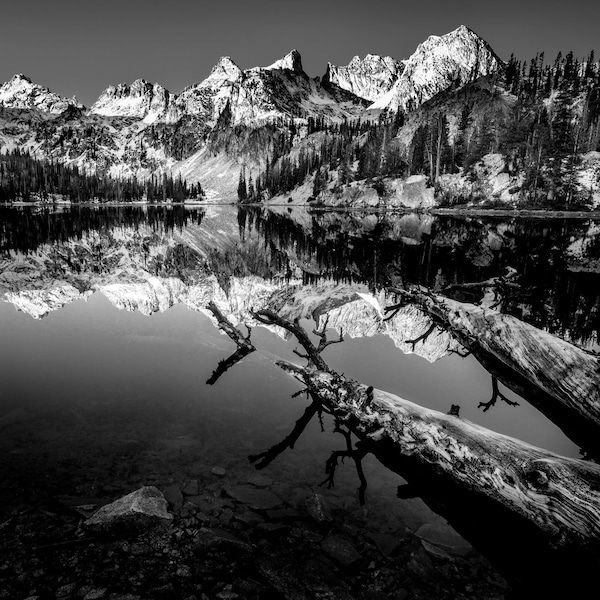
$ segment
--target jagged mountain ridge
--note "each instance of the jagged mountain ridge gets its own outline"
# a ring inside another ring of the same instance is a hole
[[[162,120],[169,122],[178,120],[179,115],[176,113],[172,94],[161,85],[149,83],[143,79],[138,79],[130,85],[121,84],[107,88],[93,105],[89,112],[96,115],[132,117],[142,119],[147,122],[153,122],[157,120]]]
[[[405,68],[392,88],[372,104],[371,108],[409,111],[418,108],[422,104],[450,86],[460,87],[479,78],[496,72],[503,64],[488,44],[469,28],[463,26],[443,36],[431,36],[417,48],[415,52],[405,63]]]
[[[59,114],[71,107],[78,109],[82,109],[83,105],[78,102],[75,97],[71,99],[64,98],[52,92],[46,87],[32,82],[32,80],[21,73],[17,73],[9,81],[0,86],[0,108],[35,109],[52,114]]]
[[[256,146],[244,148],[238,143],[211,145],[211,135],[218,130],[218,140],[240,134],[232,128],[254,129],[275,123],[284,128],[292,121],[302,128],[310,117],[341,123],[344,119],[375,118],[382,109],[411,108],[449,86],[470,81],[479,73],[486,73],[502,65],[488,45],[466,27],[439,38],[431,38],[419,46],[416,53],[404,62],[371,54],[362,59],[356,57],[345,67],[335,67],[329,63],[324,78],[310,77],[304,72],[300,55],[295,49],[269,66],[242,70],[228,57],[221,58],[206,79],[175,94],[158,84],[139,79],[130,84],[121,84],[107,88],[89,110],[74,100],[67,100],[19,75],[0,88],[0,150],[20,148],[39,156],[74,164],[86,169],[104,171],[118,177],[136,176],[140,178],[167,171],[183,174],[190,183],[210,176],[211,184],[206,187],[209,198],[226,197],[236,189],[230,180],[238,175],[240,163],[260,169],[272,149],[268,138],[256,152]],[[432,77],[424,78],[417,65],[419,61],[435,66]],[[212,176],[216,163],[224,169],[218,178]],[[453,61],[448,58],[449,49],[457,55]]]
[[[345,104],[327,88],[323,87],[316,78],[310,78],[303,70],[300,53],[295,49],[268,67],[256,67],[242,71],[229,57],[222,57],[206,79],[185,89],[180,95],[173,94],[158,84],[151,84],[142,79],[137,80],[130,85],[124,84],[108,87],[88,112],[95,115],[134,117],[149,122],[174,122],[187,116],[202,116],[214,124],[227,105],[231,124],[248,123],[284,117],[295,117],[302,118],[324,116],[334,119],[355,117],[364,107],[364,102],[346,93]]]
[[[328,62],[326,72],[323,78],[324,81],[335,85],[356,95],[372,102],[376,100],[392,88],[404,70],[405,61],[400,61],[388,56],[384,57],[374,54],[367,54],[364,60],[355,55],[347,66],[335,66]]]

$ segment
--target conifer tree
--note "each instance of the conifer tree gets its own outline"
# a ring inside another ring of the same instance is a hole
[[[240,172],[238,186],[237,191],[238,199],[241,203],[247,200],[247,192],[245,174],[245,169],[243,166]]]

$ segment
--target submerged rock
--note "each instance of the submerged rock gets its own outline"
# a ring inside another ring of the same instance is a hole
[[[361,555],[351,543],[340,537],[333,535],[325,539],[322,543],[322,548],[324,552],[340,565],[344,567],[348,567],[354,563],[361,559]]]
[[[261,576],[286,600],[310,600],[311,596],[308,591],[302,580],[295,575],[295,569],[291,566],[280,560],[276,560],[272,558],[264,558],[257,561],[258,570]]]
[[[471,552],[472,546],[449,526],[435,523],[429,523],[423,525],[416,531],[416,535],[423,540],[441,548],[452,555],[465,556]]]
[[[223,491],[230,497],[256,510],[267,510],[275,508],[282,504],[282,500],[272,493],[266,490],[242,486],[226,486]]]
[[[387,557],[391,555],[399,548],[401,544],[401,540],[394,536],[393,535],[376,533],[371,533],[367,535],[375,544],[383,556]]]
[[[194,497],[199,495],[199,484],[197,480],[192,480],[183,488],[182,492],[184,496],[194,496]]]
[[[264,519],[260,515],[255,512],[249,510],[242,513],[235,514],[235,520],[240,522],[246,525],[251,527],[255,527],[260,524],[264,523]]]
[[[153,486],[145,486],[113,502],[102,507],[84,523],[87,528],[98,531],[106,531],[118,529],[130,530],[137,529],[159,524],[169,523],[174,517],[167,510],[167,502],[160,490]]]
[[[247,478],[247,482],[255,487],[260,488],[265,488],[270,486],[273,484],[273,480],[265,475],[253,475]]]
[[[164,496],[168,503],[173,509],[177,511],[181,510],[183,503],[183,496],[182,492],[180,488],[177,484],[172,484],[164,491]],[[195,494],[189,494],[192,496]]]
[[[105,598],[107,589],[105,588],[100,588],[96,589],[92,589],[84,596],[83,600],[100,600],[104,598]]]
[[[241,539],[225,530],[217,528],[207,527],[201,527],[195,539],[198,548],[206,549],[214,549],[218,548],[227,553],[252,553],[252,547]]]
[[[325,498],[319,494],[314,494],[308,498],[306,502],[306,508],[309,515],[312,519],[318,523],[325,523],[332,522],[333,518],[328,504]]]

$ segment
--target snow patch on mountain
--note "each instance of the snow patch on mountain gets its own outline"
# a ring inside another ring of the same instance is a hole
[[[16,74],[7,82],[0,87],[0,107],[8,108],[27,109],[37,109],[41,111],[56,114],[60,114],[70,107],[78,109],[82,109],[83,105],[78,102],[75,97],[71,99],[64,98],[52,92],[46,87],[32,82],[32,80],[22,74]]]
[[[405,68],[397,81],[389,91],[375,101],[370,108],[375,109],[387,109],[408,111],[413,110],[435,95],[451,86],[462,86],[480,77],[497,71],[503,64],[487,43],[471,30],[463,25],[444,36],[431,36],[418,46],[416,50],[405,63]]]
[[[168,278],[148,277],[144,283],[116,283],[103,286],[99,289],[115,307],[131,311],[138,311],[145,315],[164,311],[176,304],[185,287],[182,281],[176,278]]]
[[[177,96],[175,103],[180,114],[198,116],[206,119],[207,124],[214,125],[230,98],[235,85],[240,83],[244,73],[230,57],[226,56],[220,58],[207,78],[201,82],[187,87]]]
[[[266,68],[266,69],[271,70],[287,70],[292,71],[296,73],[303,73],[302,61],[300,53],[295,49],[289,52],[289,53]]]
[[[57,310],[74,301],[80,299],[87,300],[94,291],[81,292],[71,285],[59,285],[59,286],[47,289],[37,289],[21,290],[13,292],[9,292],[5,294],[4,300],[14,305],[16,309],[29,315],[36,319],[41,319],[51,312]]]
[[[174,104],[175,97],[160,84],[152,84],[143,79],[138,79],[130,85],[123,83],[106,89],[90,109],[90,114],[109,116],[130,117],[143,120],[149,124],[158,120],[166,122],[175,122],[181,117]]]
[[[228,202],[233,203],[237,202],[237,192],[238,180],[241,166],[234,158],[224,153],[215,154],[203,148],[187,159],[173,164],[172,171],[176,177],[180,176],[189,183],[200,181],[206,192],[206,202]]]
[[[404,70],[404,62],[388,56],[384,57],[376,54],[367,54],[363,60],[357,55],[345,66],[335,66],[330,63],[327,64],[327,69],[322,81],[333,84],[358,96],[367,100],[374,101],[390,90]]]
[[[221,57],[206,79],[176,94],[142,79],[109,87],[86,113],[75,100],[66,100],[19,74],[0,88],[0,129],[0,150],[21,149],[88,170],[97,170],[121,178],[136,176],[141,179],[164,173],[182,174],[189,184],[200,180],[210,199],[234,200],[241,163],[254,174],[264,166],[269,142],[252,135],[259,126],[294,120],[297,126],[296,144],[304,136],[303,127],[309,117],[335,122],[373,117],[373,113],[365,112],[370,103],[375,107],[408,107],[416,105],[450,85],[467,81],[499,63],[485,42],[464,27],[456,32],[427,40],[407,62],[370,54],[363,59],[356,57],[345,67],[329,66],[325,80],[310,77],[303,71],[300,53],[295,49],[269,66],[243,70],[229,57]]]
[[[578,175],[578,182],[582,191],[587,193],[592,201],[593,208],[597,209],[600,205],[600,152],[590,152],[582,155],[582,161]]]

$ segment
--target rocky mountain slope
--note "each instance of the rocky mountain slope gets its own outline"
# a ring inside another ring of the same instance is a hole
[[[0,86],[0,108],[29,109],[36,109],[44,113],[59,114],[72,107],[80,109],[84,107],[74,98],[69,100],[51,92],[48,88],[32,82],[32,80],[22,74],[15,74],[9,81]]]
[[[131,117],[148,122],[162,121],[169,122],[177,121],[180,116],[174,107],[174,98],[168,90],[158,84],[151,84],[143,79],[138,79],[130,85],[121,84],[107,88],[90,109],[89,114],[107,116]]]
[[[408,111],[413,110],[440,92],[450,87],[460,87],[481,77],[497,71],[503,64],[488,44],[476,34],[464,25],[443,36],[430,36],[426,41],[419,45],[411,57],[404,63],[405,67],[391,89],[373,102],[371,108],[399,110]]]
[[[363,60],[356,55],[347,66],[335,66],[328,62],[327,68],[323,81],[337,86],[371,102],[375,101],[390,90],[398,80],[404,69],[405,61],[399,61],[389,56],[384,57],[374,54],[367,54]]]
[[[356,57],[345,67],[328,66],[324,78],[310,77],[304,72],[300,54],[295,50],[268,66],[242,70],[228,57],[221,58],[206,79],[175,94],[158,84],[139,79],[130,84],[123,83],[107,88],[88,111],[76,101],[62,98],[19,74],[0,88],[0,150],[20,149],[87,169],[105,171],[114,176],[144,178],[167,171],[184,173],[189,182],[200,180],[213,170],[216,156],[222,176],[206,186],[209,198],[225,197],[233,191],[231,179],[236,180],[241,163],[258,170],[274,150],[275,131],[301,138],[306,135],[309,118],[333,124],[358,118],[373,119],[383,109],[411,109],[450,85],[462,85],[503,65],[485,42],[468,29],[463,27],[442,37],[432,37],[418,47],[416,53],[405,61],[369,54],[363,59]],[[255,138],[251,145],[238,144],[239,135]]]

